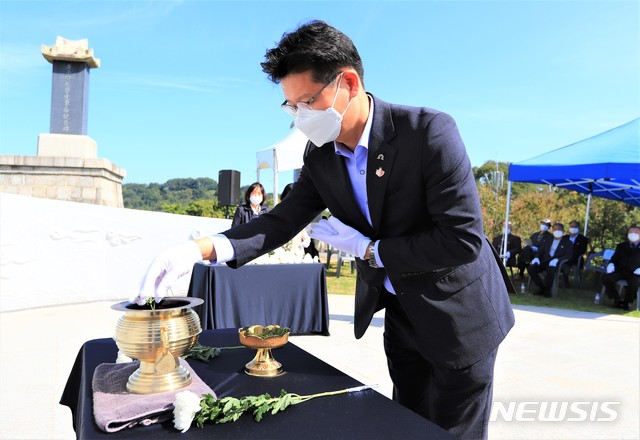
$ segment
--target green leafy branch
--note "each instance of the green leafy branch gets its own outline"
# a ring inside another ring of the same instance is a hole
[[[156,304],[155,298],[153,297],[149,297],[145,302],[145,303],[151,310],[155,310]]]
[[[219,424],[237,421],[244,413],[248,412],[252,413],[256,422],[260,422],[265,414],[270,412],[273,415],[284,410],[290,406],[299,404],[315,398],[349,393],[371,388],[375,386],[362,386],[353,388],[302,396],[294,393],[289,393],[282,389],[279,397],[273,397],[268,393],[256,396],[246,396],[241,398],[227,397],[216,400],[214,396],[210,394],[203,394],[200,404],[200,410],[196,413],[195,418],[197,426],[201,428],[208,422]]]
[[[273,337],[281,337],[289,333],[290,333],[290,329],[286,327],[273,326],[269,326],[265,328],[261,333],[255,333],[252,328],[257,326],[251,327],[244,327],[239,330],[246,333],[247,336],[257,337],[264,340],[265,339]]]
[[[197,360],[208,363],[212,359],[218,356],[223,349],[243,349],[247,347],[241,346],[217,347],[212,347],[203,345],[197,342],[184,356],[183,354],[183,359],[192,358]]]

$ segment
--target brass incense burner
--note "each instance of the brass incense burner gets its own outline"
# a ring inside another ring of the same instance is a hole
[[[290,332],[290,328],[283,328],[278,325],[271,325],[264,327],[260,325],[256,325],[248,327],[239,328],[239,335],[240,343],[249,348],[257,349],[257,352],[253,360],[245,365],[245,372],[250,375],[255,376],[270,377],[277,376],[283,373],[282,364],[274,359],[270,349],[282,347],[288,342],[288,337]]]
[[[184,298],[167,298],[156,304],[154,309],[126,301],[112,305],[112,309],[124,312],[117,324],[114,338],[119,349],[129,357],[140,361],[140,367],[129,377],[126,387],[128,392],[136,394],[150,394],[176,390],[188,386],[191,382],[190,372],[179,364],[179,357],[186,353],[195,345],[202,330],[199,317],[191,308],[203,304],[203,299],[186,297]]]

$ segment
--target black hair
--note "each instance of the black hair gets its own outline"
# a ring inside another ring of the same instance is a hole
[[[266,200],[266,195],[264,187],[258,182],[253,182],[255,183],[251,184],[245,192],[245,193],[244,197],[246,205],[250,203],[250,199],[251,193],[256,189],[254,188],[259,187],[262,193],[263,199],[260,205],[264,204]]]
[[[354,69],[360,77],[360,81],[364,84],[364,72],[360,56],[352,40],[345,34],[321,20],[313,20],[302,25],[292,32],[284,34],[276,47],[268,50],[265,54],[265,61],[261,63],[262,70],[266,73],[272,82],[277,83],[289,74],[311,71],[314,82],[326,84],[330,82],[335,78],[342,68],[349,67]]]

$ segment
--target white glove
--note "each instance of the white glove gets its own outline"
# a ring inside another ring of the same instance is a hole
[[[557,265],[558,261],[558,259],[556,258],[554,259],[553,259],[549,262],[549,266],[551,267],[555,267]]]
[[[633,273],[636,275],[640,275],[640,267],[636,269],[635,269]]]
[[[615,268],[614,264],[613,263],[609,263],[606,268],[606,273],[608,274],[614,272]]]
[[[538,247],[536,246],[531,246],[531,249],[535,252],[539,251],[538,250]]]
[[[139,293],[130,299],[130,302],[136,302],[140,305],[144,304],[148,298],[153,297],[159,303],[167,293],[167,290],[181,277],[191,272],[194,264],[202,260],[202,256],[199,246],[193,241],[188,241],[179,245],[161,252],[153,260],[147,270],[140,284]]]
[[[508,260],[509,259],[511,254],[508,250],[505,254],[505,256]]]
[[[322,219],[311,231],[311,237],[322,241],[342,251],[347,252],[352,255],[363,259],[366,253],[369,244],[371,240],[363,235],[358,231],[353,228],[348,226],[343,223],[335,216],[331,216],[328,220]]]
[[[535,258],[531,261],[531,265],[539,265],[540,263],[540,261],[537,257]]]

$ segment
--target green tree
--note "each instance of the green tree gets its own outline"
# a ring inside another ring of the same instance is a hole
[[[509,219],[513,225],[513,233],[527,240],[533,232],[538,231],[540,219],[546,218],[563,223],[567,232],[570,221],[577,220],[584,227],[588,195],[548,185],[521,183],[513,183],[510,204],[510,214]],[[590,249],[599,250],[605,248],[613,248],[618,243],[624,240],[627,228],[631,225],[640,223],[640,209],[621,202],[592,197],[591,202],[587,236],[590,241]],[[485,176],[491,170],[496,170],[496,163],[490,160],[481,167],[474,168],[481,204],[485,233],[490,239],[501,233],[506,213],[506,204],[507,182],[499,189]],[[498,164],[497,169],[504,170],[509,164]]]
[[[217,184],[215,180],[208,178],[178,178],[169,180],[163,184],[156,183],[144,184],[126,184],[122,185],[124,205],[127,208],[177,213],[184,214],[189,203],[195,200],[208,200],[212,201],[216,200]]]
[[[217,205],[217,202],[210,200],[195,200],[190,202],[186,209],[186,215],[196,216],[218,218],[225,218],[226,213],[226,209]]]
[[[184,207],[177,203],[162,203],[160,209],[161,207],[160,211],[168,213],[178,214],[185,215],[186,211]]]

